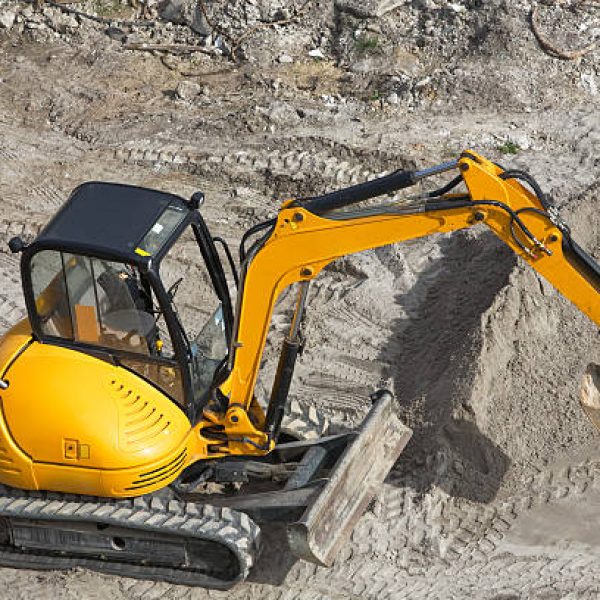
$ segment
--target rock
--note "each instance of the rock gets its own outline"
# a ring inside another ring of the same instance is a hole
[[[71,30],[78,28],[80,24],[75,16],[53,11],[49,14],[44,13],[44,14],[50,27],[55,31],[61,34],[64,34]]]
[[[281,8],[276,11],[274,15],[274,19],[278,20],[282,20],[289,19],[293,16],[293,12],[288,8]]]
[[[293,59],[291,56],[284,54],[280,56],[279,55],[278,61],[279,63],[284,64],[289,64],[293,63]]]
[[[197,97],[202,91],[202,87],[198,84],[191,81],[183,80],[178,83],[176,90],[177,97],[181,99],[186,101],[190,101]]]
[[[523,132],[519,131],[513,131],[508,136],[508,141],[514,144],[523,150],[527,150],[531,148],[531,141],[527,134]]]
[[[387,96],[386,100],[389,104],[396,105],[399,103],[399,98],[397,93],[393,92]]]
[[[349,70],[353,73],[364,75],[373,72],[376,66],[375,61],[371,58],[365,58],[354,62],[350,65]]]
[[[580,74],[580,78],[581,84],[585,91],[587,91],[590,95],[594,96],[598,95],[599,91],[593,72],[585,72]]]
[[[205,36],[211,35],[212,31],[205,18],[197,3],[195,3],[193,14],[192,21],[190,25],[191,29],[200,35]]]
[[[164,0],[158,4],[158,10],[160,17],[168,21],[179,24],[187,24],[186,16],[187,4],[186,0]]]
[[[122,43],[135,44],[141,44],[147,41],[145,37],[139,33],[132,33],[128,34],[124,34],[124,38],[121,38]],[[112,39],[119,39],[117,36]]]
[[[448,4],[447,2],[447,7],[457,13],[463,13],[467,11],[467,8],[461,4],[449,2]]]
[[[211,30],[203,14],[195,0],[161,0],[157,6],[159,16],[163,19],[169,22],[182,25],[187,25],[194,31],[200,35],[205,36],[210,34]]]
[[[115,27],[109,27],[105,30],[105,34],[112,39],[119,42],[124,43],[127,39],[127,35],[122,29]]]
[[[460,474],[458,475],[463,475],[465,471],[465,469],[464,465],[461,461],[457,460],[455,461],[454,462],[453,467],[456,473]]]
[[[25,21],[25,28],[31,30],[36,30],[43,29],[46,25],[43,16],[38,13],[33,15]]]
[[[383,31],[380,24],[377,22],[373,23],[368,23],[365,28],[365,32],[366,31],[380,35],[383,35]]]
[[[9,29],[13,26],[16,18],[16,10],[8,8],[0,12],[0,28]]]
[[[416,0],[415,4],[416,8],[417,8],[424,11],[428,11],[435,10],[439,8],[435,1],[433,0]]]
[[[276,101],[267,107],[255,107],[256,114],[263,115],[268,122],[273,125],[286,126],[296,123],[300,118],[297,112],[293,107],[286,103]]]
[[[380,17],[389,12],[397,8],[405,3],[404,0],[379,0],[377,10],[377,17]]]
[[[378,18],[383,16],[387,13],[404,4],[407,0],[335,0],[335,5],[339,10],[347,12],[359,18]]]
[[[308,52],[309,56],[313,58],[323,59],[326,57],[320,49],[313,49]]]
[[[79,27],[80,25],[79,21],[77,19],[74,15],[68,15],[64,14],[66,15],[62,15],[61,21],[64,26],[68,29],[75,29]]]

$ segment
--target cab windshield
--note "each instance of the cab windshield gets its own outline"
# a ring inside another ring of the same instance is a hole
[[[191,354],[192,360],[191,371],[195,393],[200,397],[209,391],[216,371],[227,356],[228,352],[225,330],[225,326],[222,305],[220,304],[191,343]]]
[[[219,298],[216,293],[191,225],[179,238],[160,263],[160,276],[169,297],[187,348],[188,366],[193,388],[194,400],[199,401],[204,399],[209,391],[217,371],[226,361],[228,354],[228,347],[223,309]]]

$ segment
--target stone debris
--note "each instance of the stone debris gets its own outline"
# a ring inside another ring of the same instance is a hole
[[[166,21],[181,25],[187,25],[195,32],[203,36],[208,36],[212,31],[198,5],[198,2],[194,0],[161,0],[157,7],[159,16]]]
[[[399,97],[397,93],[393,92],[388,95],[386,99],[389,104],[395,105],[399,103]]]
[[[317,49],[313,49],[308,52],[308,56],[312,58],[322,59],[326,58],[322,50],[318,48]]]
[[[383,16],[389,12],[405,4],[407,0],[335,0],[336,7],[340,10],[348,12],[360,18],[378,18]]]
[[[0,9],[0,28],[9,29],[13,26],[16,18],[16,9],[8,8],[4,10]]]
[[[186,101],[191,101],[201,94],[203,87],[193,81],[183,80],[178,83],[176,90],[176,94],[179,99]]]

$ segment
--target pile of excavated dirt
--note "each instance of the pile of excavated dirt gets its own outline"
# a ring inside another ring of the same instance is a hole
[[[137,6],[105,0],[35,5],[8,0],[0,5],[0,223],[4,242],[14,235],[33,236],[80,182],[97,179],[146,185],[188,196],[199,188],[207,194],[203,213],[212,231],[236,247],[247,227],[275,215],[281,199],[316,194],[405,167],[433,165],[471,148],[505,165],[530,171],[554,200],[582,246],[600,258],[599,186],[600,112],[598,51],[587,50],[573,61],[550,56],[532,33],[528,2],[336,0],[291,3],[267,0],[144,3]],[[227,594],[81,572],[45,573],[0,569],[0,589],[15,598],[268,598],[297,599],[464,598],[499,599],[596,598],[600,593],[599,540],[591,525],[596,514],[600,467],[598,437],[578,406],[578,383],[588,361],[600,362],[599,329],[480,225],[465,232],[435,236],[345,257],[330,265],[311,285],[306,326],[307,342],[291,391],[294,404],[314,408],[320,425],[337,432],[355,426],[367,411],[369,393],[382,384],[393,386],[403,420],[414,430],[414,436],[332,570],[293,560],[278,528],[264,531],[264,554],[248,582]],[[600,34],[600,8],[591,1],[541,4],[537,11],[537,28],[561,50],[586,49]],[[168,261],[169,278],[187,277],[176,298],[182,314],[200,324],[209,310],[197,301],[205,282],[189,249]],[[0,324],[2,331],[24,314],[17,260],[4,245],[0,250]],[[290,289],[280,299],[263,359],[257,394],[266,401],[295,293]]]

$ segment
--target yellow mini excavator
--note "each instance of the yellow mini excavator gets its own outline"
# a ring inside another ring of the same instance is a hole
[[[0,566],[58,570],[78,566],[128,576],[225,589],[246,578],[259,550],[259,522],[286,522],[290,549],[297,557],[329,566],[407,442],[411,432],[396,418],[392,394],[384,389],[373,394],[370,410],[358,431],[307,440],[291,440],[280,437],[295,361],[303,346],[302,321],[310,282],[331,261],[350,253],[482,223],[591,318],[600,325],[600,266],[575,243],[566,224],[532,177],[521,170],[507,170],[470,151],[457,160],[419,171],[398,171],[377,179],[317,197],[285,201],[276,217],[248,229],[241,241],[239,288],[234,308],[225,272],[235,264],[223,239],[212,238],[199,210],[204,196],[198,191],[188,200],[152,189],[98,182],[81,184],[34,240],[11,239],[10,250],[21,253],[21,273],[28,318],[14,326],[0,344]],[[270,397],[263,407],[254,390],[273,310],[280,292],[297,283],[298,297],[288,334],[284,339]],[[211,291],[193,301],[206,320],[198,325],[177,309],[174,301],[181,279],[166,286],[164,259],[175,252],[189,275],[196,272]],[[365,201],[407,188],[431,176],[455,172],[446,186],[401,200]],[[591,367],[581,399],[593,419],[600,413],[597,369]],[[179,251],[180,240],[187,239],[184,252]]]

